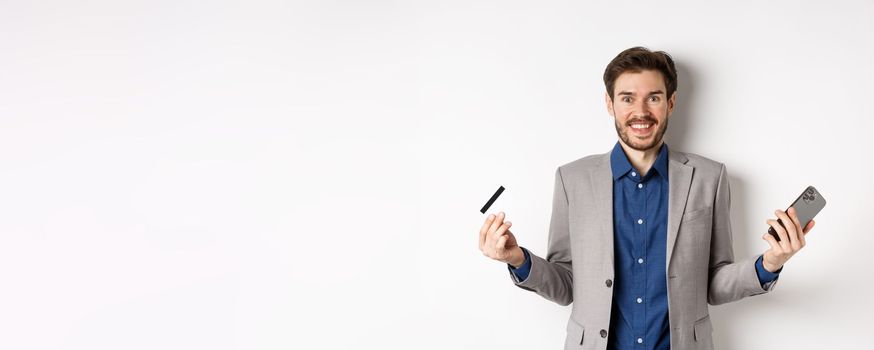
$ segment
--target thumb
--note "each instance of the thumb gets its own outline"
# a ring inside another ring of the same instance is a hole
[[[806,234],[815,226],[815,222],[814,220],[810,220],[810,221],[803,230],[803,233]]]
[[[502,253],[506,251],[506,244],[508,240],[509,239],[507,234],[504,234],[497,240],[495,249],[497,250],[495,251]]]
[[[511,231],[507,230],[506,234],[504,235],[508,237],[507,241],[507,245],[504,246],[507,248],[513,248],[516,244],[517,246],[517,241],[514,234]]]

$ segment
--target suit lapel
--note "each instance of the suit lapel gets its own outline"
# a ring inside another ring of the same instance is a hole
[[[685,164],[689,159],[682,154],[669,149],[669,162],[668,166],[669,180],[668,228],[666,266],[670,267],[672,254],[677,237],[680,224],[683,216],[689,193],[694,168]]]
[[[613,271],[614,263],[614,250],[613,213],[613,182],[610,158],[611,153],[609,152],[603,156],[599,165],[594,168],[590,171],[590,183],[594,197],[594,202],[597,209],[597,213],[601,219],[600,221],[602,232],[606,234],[605,241],[607,245],[603,247],[606,251],[608,258],[606,262],[609,265],[610,271]]]

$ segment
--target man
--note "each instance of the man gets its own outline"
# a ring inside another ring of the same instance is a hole
[[[673,61],[667,53],[636,47],[624,51],[611,61],[604,73],[606,109],[614,119],[619,140],[610,152],[582,158],[557,168],[546,260],[518,245],[503,212],[488,216],[480,231],[480,250],[488,257],[508,264],[512,280],[516,285],[561,305],[574,304],[567,326],[565,349],[713,349],[708,306],[730,302],[772,290],[783,265],[806,244],[804,235],[814,227],[813,220],[802,230],[793,208],[786,213],[778,209],[775,214],[787,227],[770,218],[767,223],[777,231],[780,242],[767,233],[762,236],[771,246],[764,254],[735,261],[731,236],[729,179],[724,165],[701,156],[669,149],[662,139],[676,100],[677,76]]]

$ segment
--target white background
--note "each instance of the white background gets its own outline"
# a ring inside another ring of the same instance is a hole
[[[603,69],[623,49],[639,45],[671,53],[679,68],[678,104],[666,137],[670,147],[724,161],[730,173],[736,256],[760,254],[767,246],[760,238],[774,209],[786,207],[806,185],[815,185],[828,200],[805,249],[788,264],[774,293],[712,308],[717,348],[866,348],[874,315],[872,304],[871,155],[874,5],[866,1],[683,2],[481,1],[392,2],[388,1],[79,1],[1,1],[0,16],[0,349],[446,349],[560,349],[570,310],[513,286],[504,265],[481,256],[475,240],[484,216],[477,211],[500,184],[508,188],[491,210],[507,210],[520,244],[544,256],[555,167],[586,155],[608,152],[617,139],[604,103]]]

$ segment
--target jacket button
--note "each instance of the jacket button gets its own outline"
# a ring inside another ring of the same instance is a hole
[[[602,329],[601,331],[600,329],[600,335],[602,338],[606,338],[608,334],[606,330]]]
[[[613,283],[611,279],[607,279],[605,283],[608,288],[609,288],[610,286],[611,288]]]

